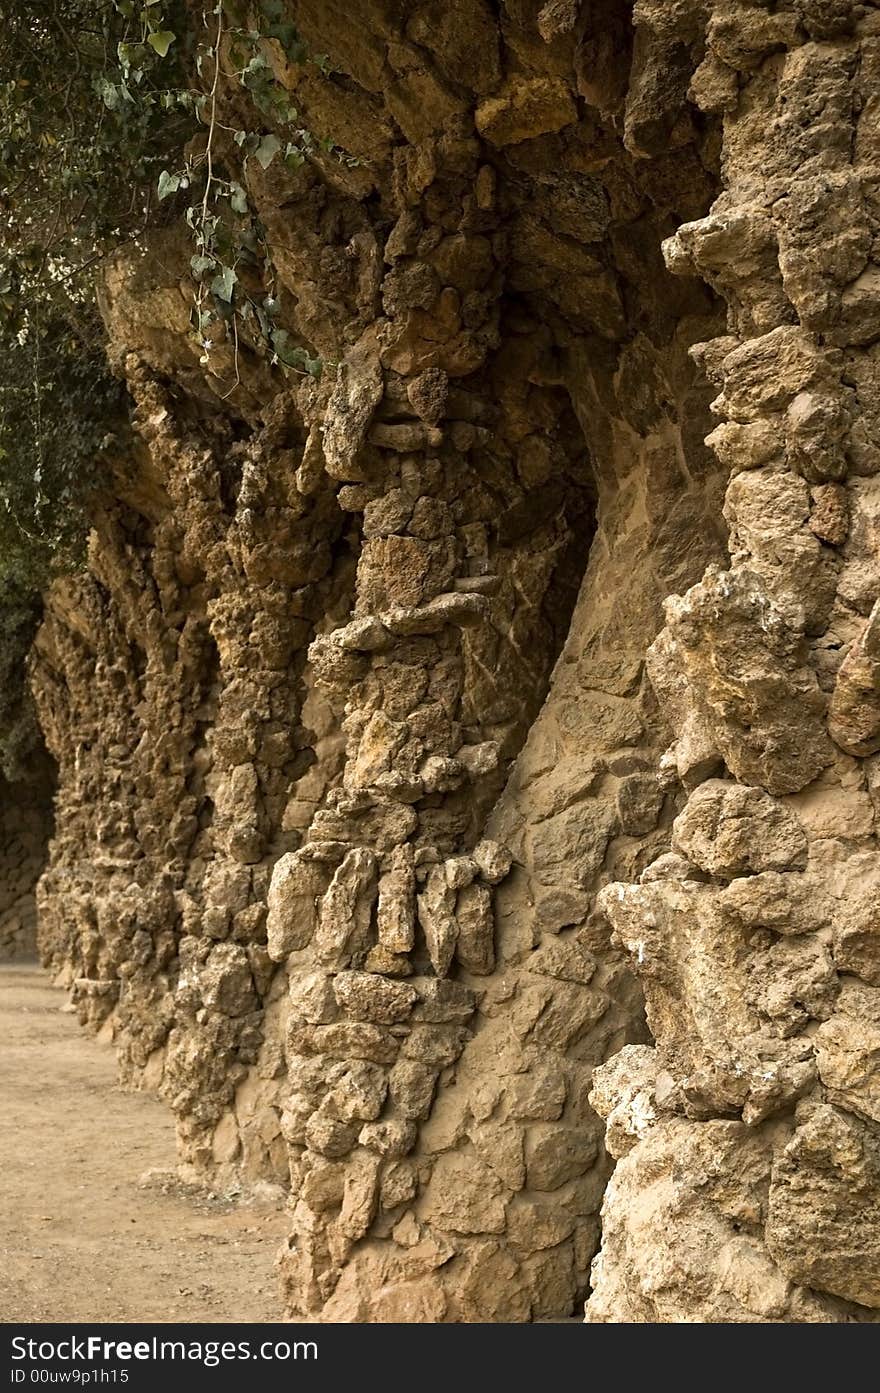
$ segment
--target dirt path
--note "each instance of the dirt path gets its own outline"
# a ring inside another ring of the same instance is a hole
[[[62,1010],[66,999],[35,966],[1,965],[0,970],[0,1321],[276,1321],[280,1314],[272,1261],[286,1222],[275,1208],[233,1207],[226,1201],[193,1197],[174,1183],[138,1185],[147,1170],[171,1171],[174,1164],[173,1124],[168,1110],[154,1098],[118,1090],[113,1052],[82,1033],[72,1015]]]

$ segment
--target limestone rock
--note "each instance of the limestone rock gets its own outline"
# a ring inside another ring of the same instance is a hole
[[[770,1190],[767,1229],[768,1249],[789,1277],[821,1292],[827,1292],[868,1307],[880,1306],[880,1223],[876,1203],[878,1152],[877,1136],[863,1123],[830,1105],[822,1105],[800,1124],[774,1166]]]
[[[487,98],[476,110],[476,124],[480,134],[493,145],[506,146],[549,132],[556,132],[576,120],[576,110],[570,91],[565,83],[556,78],[511,79],[500,95]]]
[[[94,500],[83,567],[48,584],[27,673],[53,768],[39,795],[39,836],[17,827],[29,797],[0,782],[0,952],[30,939],[37,906],[39,951],[87,1028],[115,1041],[125,1087],[157,1087],[174,1112],[182,1167],[220,1194],[264,1182],[290,1190],[290,1232],[279,1258],[285,1317],[295,1321],[514,1321],[570,1319],[588,1292],[591,1321],[875,1323],[877,1316],[880,731],[874,649],[880,591],[880,283],[877,266],[880,46],[873,8],[826,0],[785,4],[448,0],[359,6],[297,0],[303,49],[327,56],[332,78],[263,41],[273,80],[308,135],[309,159],[261,162],[223,135],[223,180],[242,185],[266,255],[245,266],[221,316],[207,282],[198,291],[208,349],[193,343],[189,236],[171,206],[133,245],[95,263],[112,364],[133,404]],[[215,130],[255,129],[252,91],[220,73]]]
[[[840,667],[828,710],[828,729],[834,742],[849,754],[864,756],[880,750],[880,601],[874,607],[858,641],[853,645]]]
[[[416,991],[407,983],[390,981],[377,974],[357,971],[346,971],[338,973],[333,982],[333,992],[339,1005],[345,1014],[355,1020],[369,1021],[380,1024],[391,1024],[407,1019],[417,999]]]
[[[807,850],[806,836],[795,815],[783,804],[773,799],[757,787],[745,787],[718,780],[709,780],[696,789],[673,827],[674,848],[711,874],[730,879],[748,872],[756,873],[802,869],[806,862]]]
[[[283,961],[289,953],[307,946],[315,930],[317,918],[317,901],[326,888],[326,874],[320,863],[303,857],[296,853],[290,853],[280,858],[273,869],[267,901],[268,909],[267,921],[268,951],[274,961]]]

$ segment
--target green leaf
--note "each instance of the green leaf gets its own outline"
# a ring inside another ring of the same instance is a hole
[[[265,57],[262,53],[256,53],[249,61],[243,70],[241,74],[242,79],[252,75],[261,73],[268,69],[269,65]]]
[[[162,30],[150,34],[147,39],[148,43],[156,52],[159,56],[163,58],[167,55],[171,45],[175,40],[175,35],[172,31]]]
[[[275,156],[281,148],[281,143],[277,136],[273,134],[268,134],[261,141],[255,152],[256,157],[259,163],[264,170],[268,168]]]
[[[237,281],[237,275],[232,267],[223,267],[221,271],[213,280],[210,288],[212,293],[220,300],[231,303],[234,291],[234,286]]]
[[[249,210],[246,196],[244,190],[240,184],[234,182],[231,184],[230,203],[233,212],[243,215],[247,214]]]
[[[214,257],[204,255],[194,255],[191,259],[190,265],[193,273],[196,278],[200,278],[206,271],[213,269],[216,264]]]
[[[181,184],[181,176],[177,174],[171,174],[168,170],[163,170],[160,175],[158,183],[158,194],[160,201],[176,192],[179,188]]]
[[[115,85],[102,76],[98,79],[97,88],[99,94],[104,104],[108,110],[113,111],[119,109],[120,103],[120,95],[119,91]]]
[[[320,377],[322,368],[321,360],[311,358],[304,348],[290,345],[288,331],[281,329],[276,329],[271,332],[270,341],[277,358],[285,365],[302,370],[315,377]]]

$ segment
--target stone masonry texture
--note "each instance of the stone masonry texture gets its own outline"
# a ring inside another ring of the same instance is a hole
[[[53,834],[37,893],[42,961],[71,990],[83,1026],[115,1041],[125,1085],[158,1090],[176,1116],[182,1174],[213,1185],[271,1183],[285,1191],[291,1230],[276,1265],[291,1318],[329,1321],[518,1322],[584,1315],[591,1322],[873,1322],[880,1307],[880,45],[880,8],[823,0],[290,0],[305,44],[332,57],[331,78],[268,55],[310,127],[354,157],[240,172],[268,238],[284,325],[326,365],[319,382],[242,350],[231,381],[206,369],[190,333],[189,242],[171,225],[109,265],[99,290],[114,362],[134,400],[136,445],[95,510],[86,571],[54,584],[30,661],[31,684],[57,777]],[[0,894],[25,894],[30,852],[4,839]]]

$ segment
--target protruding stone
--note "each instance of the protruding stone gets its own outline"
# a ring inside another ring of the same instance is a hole
[[[711,874],[732,878],[750,872],[802,869],[806,862],[807,842],[803,828],[794,814],[782,803],[772,798],[762,790],[714,779],[704,783],[695,790],[673,827],[673,847]]]
[[[557,78],[516,78],[510,80],[500,95],[488,98],[478,106],[475,119],[479,134],[493,145],[506,146],[550,132],[559,131],[576,119],[576,110],[568,84]]]
[[[413,948],[415,939],[415,883],[412,845],[405,843],[391,851],[379,882],[377,924],[379,944],[393,954],[407,953]]]
[[[418,998],[414,989],[404,982],[388,980],[381,976],[372,973],[359,971],[342,971],[333,979],[333,990],[336,1000],[344,1013],[352,1019],[383,1024],[391,1024],[406,1020]]]
[[[318,928],[314,939],[315,953],[319,961],[329,966],[343,966],[355,952],[366,949],[370,940],[370,921],[376,890],[376,858],[367,848],[359,847],[349,851],[335,873],[328,889],[321,902]]]
[[[482,839],[475,847],[472,855],[484,879],[491,885],[497,884],[505,878],[509,872],[512,862],[512,854],[508,849],[497,842],[487,839]]]
[[[474,882],[458,892],[455,902],[455,919],[457,926],[455,949],[456,956],[464,969],[477,975],[486,975],[492,971],[495,963],[494,940],[495,927],[491,892],[485,887]]]
[[[455,893],[447,885],[444,867],[439,866],[431,869],[428,875],[425,889],[418,897],[418,915],[427,946],[432,966],[439,977],[445,977],[449,970],[455,950],[459,930],[454,912],[455,904]]]
[[[327,886],[326,873],[319,864],[294,852],[281,857],[273,869],[267,901],[268,914],[266,923],[269,955],[275,961],[281,962],[292,952],[306,947],[314,934],[317,918],[317,903]]]
[[[840,667],[829,706],[828,719],[829,733],[837,745],[849,754],[857,756],[869,755],[880,749],[880,600],[875,605],[858,641],[852,646]]]

